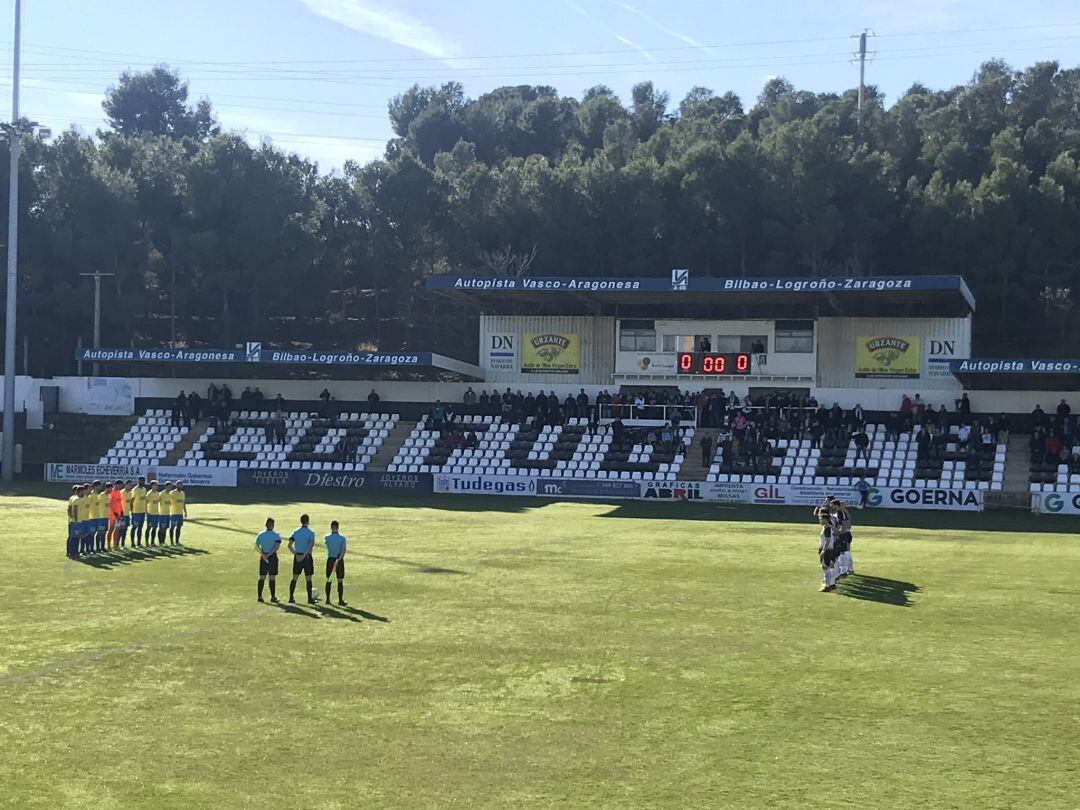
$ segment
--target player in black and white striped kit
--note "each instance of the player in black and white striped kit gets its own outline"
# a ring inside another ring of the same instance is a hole
[[[820,530],[819,541],[819,559],[823,572],[824,581],[820,592],[830,592],[836,589],[836,578],[834,567],[836,560],[834,546],[836,530],[827,508],[821,506],[817,511]]]
[[[854,573],[853,562],[850,551],[852,539],[850,514],[845,504],[837,498],[831,501],[831,518],[836,531],[837,579],[846,577]]]

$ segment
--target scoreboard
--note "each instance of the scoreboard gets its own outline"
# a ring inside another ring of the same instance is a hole
[[[678,352],[676,359],[676,369],[678,374],[697,375],[751,375],[751,353]]]

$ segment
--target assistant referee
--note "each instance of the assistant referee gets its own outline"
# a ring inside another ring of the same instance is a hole
[[[274,531],[275,521],[271,518],[267,518],[264,531],[258,535],[255,541],[256,548],[260,556],[258,588],[258,601],[263,602],[264,581],[269,577],[269,586],[272,603],[277,603],[275,578],[278,572],[278,550],[281,544],[280,535]]]
[[[312,579],[314,570],[313,559],[313,551],[315,540],[314,532],[308,527],[309,517],[306,513],[300,516],[300,526],[292,534],[288,542],[288,548],[294,554],[292,573],[289,589],[289,603],[295,603],[294,595],[297,581],[301,572],[305,575],[308,603],[314,605],[317,601],[312,586]]]

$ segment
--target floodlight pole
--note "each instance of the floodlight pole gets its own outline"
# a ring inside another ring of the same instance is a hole
[[[21,23],[21,0],[15,0],[12,121],[8,134],[10,156],[7,264],[6,281],[6,309],[4,359],[3,435],[2,448],[0,455],[0,479],[5,483],[13,482],[15,461],[15,378],[17,269],[18,241],[19,157],[20,143],[19,110]]]

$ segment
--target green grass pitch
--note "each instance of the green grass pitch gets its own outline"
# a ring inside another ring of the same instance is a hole
[[[859,575],[834,594],[817,594],[816,531],[807,509],[733,508],[712,505],[552,503],[535,500],[461,498],[397,499],[271,491],[191,492],[184,541],[193,553],[111,557],[94,565],[65,561],[62,488],[31,487],[0,499],[4,576],[0,584],[0,805],[24,808],[215,808],[534,807],[587,808],[1065,808],[1080,804],[1080,523],[1069,519],[909,512],[856,513],[853,551]],[[320,538],[334,518],[350,541],[346,597],[356,612],[301,606],[291,611],[256,602],[257,559],[252,540],[268,514],[287,537],[301,511],[309,511]]]

